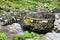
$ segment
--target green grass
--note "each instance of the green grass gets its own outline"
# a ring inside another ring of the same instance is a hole
[[[12,37],[13,39],[24,38],[34,38],[34,40],[38,40],[39,37],[43,37],[45,35],[43,34],[38,34],[33,32],[29,33],[28,31],[25,31],[24,34],[13,34]]]
[[[1,40],[6,40],[7,37],[5,33],[0,33],[0,40],[3,39]]]
[[[21,39],[26,38],[34,38],[34,40],[38,40],[39,37],[43,37],[45,35],[43,34],[38,34],[33,32],[29,33],[28,31],[25,31],[24,34],[12,34],[11,36],[13,40],[18,40],[18,38],[23,38]],[[0,39],[5,40],[6,40],[7,37],[5,33],[0,33]]]
[[[58,0],[45,1],[40,0],[42,1],[36,0],[38,1],[34,0],[26,0],[28,1],[24,0],[11,0],[13,1],[9,0],[0,0],[0,6],[1,8],[3,4],[4,5],[8,7],[12,10],[14,9],[12,8],[18,8],[22,10],[23,8],[23,10],[29,8],[31,9],[35,6],[33,5],[40,6],[44,4],[46,4],[50,7],[53,7],[60,8],[60,1]]]

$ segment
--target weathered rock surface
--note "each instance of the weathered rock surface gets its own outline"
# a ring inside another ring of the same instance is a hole
[[[55,18],[54,15],[51,13],[52,9],[45,5],[42,5],[42,6],[35,6],[35,9],[31,10],[28,9],[27,10],[22,10],[21,12],[19,8],[16,9],[10,10],[9,7],[5,7],[4,5],[1,10],[4,10],[5,11],[4,14],[1,13],[1,15],[0,15],[0,25],[4,25],[5,26],[5,25],[12,24],[16,22],[19,22],[20,23],[21,22],[21,19],[23,21],[23,19],[26,15],[29,15],[31,13],[32,15],[29,16],[32,16],[31,19],[33,22],[32,21],[30,25],[25,25],[27,27],[26,30],[28,29],[28,30],[30,30],[30,31],[39,32],[39,33],[46,33],[46,32],[50,32],[53,29],[54,25],[53,24],[54,23],[54,19]],[[25,27],[23,26],[23,29],[25,29]],[[21,24],[24,25],[24,23]],[[29,19],[29,18],[26,18]],[[36,10],[35,9],[36,9]],[[35,10],[35,11],[34,11]],[[49,13],[50,12],[50,13]],[[28,16],[27,16],[28,17]],[[27,26],[28,26],[28,27]]]
[[[44,40],[60,40],[60,33],[47,33],[44,38]]]
[[[60,32],[60,13],[56,13],[55,16],[54,28],[54,29],[56,32]]]
[[[31,21],[29,25],[25,24],[25,27],[24,25],[23,29],[36,32],[39,33],[46,33],[52,31],[53,27],[54,29],[54,24],[55,16],[51,13],[43,13],[45,12],[32,14],[31,13],[32,17],[31,18],[27,17],[24,19],[28,20],[26,19],[30,20],[29,19],[34,21]],[[27,21],[26,20],[26,22],[27,22]]]
[[[60,8],[55,8],[51,11],[53,11],[53,13],[60,13]]]
[[[11,39],[11,34],[24,34],[23,30],[22,29],[20,24],[18,23],[13,23],[13,24],[5,26],[0,26],[0,32],[5,33],[7,35],[8,39]]]
[[[35,40],[32,38],[27,38],[24,40]]]
[[[14,23],[11,25],[6,26],[8,27],[10,32],[13,32],[17,34],[23,34],[23,31],[20,24],[16,23]]]

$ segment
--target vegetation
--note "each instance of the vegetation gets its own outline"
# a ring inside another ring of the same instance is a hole
[[[33,32],[29,33],[28,31],[25,31],[24,34],[14,34],[13,33],[12,38],[16,40],[16,39],[20,38],[24,39],[22,38],[34,38],[36,40],[40,37],[43,37],[45,35],[43,34],[38,34]]]
[[[3,9],[7,7],[7,11],[8,9],[12,11],[12,10],[17,9],[23,10],[28,9],[34,9],[35,6],[46,5],[49,7],[54,8],[60,8],[60,0],[0,0],[0,14],[5,13],[9,13],[4,10],[1,10],[2,7]],[[45,35],[43,34],[38,34],[33,32],[29,33],[28,31],[25,31],[24,34],[12,34],[12,36],[13,40],[17,40],[19,38],[32,38],[33,36],[34,40],[38,40],[39,37],[43,37]],[[29,19],[24,19],[25,24],[29,25],[31,21],[30,18],[32,17],[29,16],[28,15]],[[6,35],[4,33],[0,33],[0,39],[6,39]],[[24,15],[23,14],[19,15],[23,17]],[[6,19],[9,20],[9,18]],[[7,15],[7,17],[8,17],[8,16]]]
[[[5,33],[0,33],[0,40],[6,40],[7,37]]]
[[[55,7],[60,8],[60,0],[0,0],[0,7],[4,6],[2,5],[9,7],[10,9],[17,8],[24,9],[22,10],[29,8],[31,9],[35,6],[39,6],[45,4],[46,4],[50,7]]]

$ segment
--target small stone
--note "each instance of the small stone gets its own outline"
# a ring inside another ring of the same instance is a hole
[[[35,40],[32,38],[27,38],[24,40]]]
[[[19,34],[21,33],[22,35],[24,33],[22,29],[20,24],[18,23],[14,23],[12,24],[13,30],[14,31],[18,32],[16,33]]]

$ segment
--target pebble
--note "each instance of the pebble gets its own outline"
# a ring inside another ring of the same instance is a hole
[[[35,40],[32,38],[27,38],[24,40]]]

